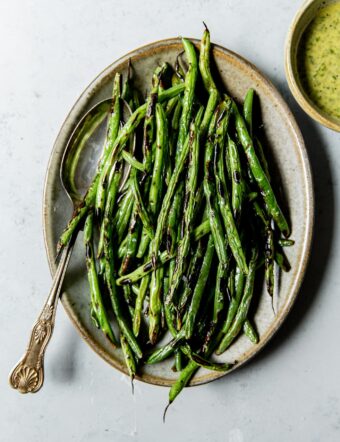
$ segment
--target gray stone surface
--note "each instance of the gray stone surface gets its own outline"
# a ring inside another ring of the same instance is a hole
[[[0,174],[1,182],[0,205],[0,269],[1,304],[0,311],[0,441],[113,441],[118,442],[156,440],[168,441],[251,442],[283,441],[331,442],[340,440],[339,326],[340,248],[339,222],[340,136],[316,124],[299,109],[287,88],[283,64],[283,51],[286,32],[300,1],[259,0],[195,1],[102,1],[81,0],[51,2],[13,0],[0,2],[0,36],[1,46],[0,69]],[[167,390],[137,382],[132,397],[128,380],[102,361],[79,337],[61,308],[58,312],[55,333],[47,352],[45,385],[37,395],[22,396],[7,386],[8,373],[23,351],[32,324],[50,287],[50,277],[43,244],[41,206],[44,175],[52,145],[64,117],[77,97],[94,76],[112,61],[135,47],[154,40],[179,35],[200,37],[203,19],[209,25],[214,41],[240,53],[258,66],[277,86],[288,102],[298,121],[306,141],[314,174],[316,198],[315,240],[311,260],[303,287],[294,309],[278,334],[260,355],[245,367],[217,382],[186,390],[169,411],[166,425],[162,423],[161,416],[167,397]]]

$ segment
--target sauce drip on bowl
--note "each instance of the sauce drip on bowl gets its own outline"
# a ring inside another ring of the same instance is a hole
[[[299,77],[302,85],[305,92],[318,108],[329,115],[340,120],[340,2],[336,2],[320,9],[303,34],[299,46],[297,56],[297,62]]]

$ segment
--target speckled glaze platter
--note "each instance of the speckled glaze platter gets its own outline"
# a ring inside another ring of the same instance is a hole
[[[257,294],[258,304],[254,320],[260,336],[260,343],[256,345],[250,343],[245,336],[241,336],[230,349],[216,360],[232,362],[238,361],[235,369],[246,362],[262,349],[279,328],[289,312],[298,293],[306,268],[310,251],[312,237],[314,210],[312,179],[309,162],[301,133],[288,107],[276,89],[255,67],[238,55],[222,47],[214,45],[213,51],[216,67],[227,91],[237,99],[243,99],[248,87],[253,87],[260,97],[262,117],[268,142],[275,164],[280,172],[280,178],[289,212],[295,246],[285,250],[292,267],[291,272],[282,274],[277,302],[277,315],[273,314],[271,300],[264,290]],[[182,49],[180,40],[175,38],[156,42],[137,49],[124,56],[105,69],[84,91],[71,110],[62,126],[55,142],[48,166],[44,190],[43,219],[46,250],[52,275],[56,271],[55,256],[56,245],[59,236],[71,215],[72,207],[61,185],[59,174],[61,159],[69,137],[83,115],[94,105],[103,99],[110,97],[111,85],[116,72],[127,73],[129,58],[133,64],[136,84],[140,91],[146,91],[149,85],[147,83],[154,68],[164,61],[174,63],[177,55]],[[114,367],[126,373],[121,351],[113,348],[101,333],[92,324],[89,312],[90,295],[88,290],[82,236],[80,231],[66,278],[61,301],[72,322],[86,342],[106,361]],[[146,366],[139,374],[138,379],[152,384],[170,386],[177,376],[171,369],[172,361],[165,361],[161,364]],[[224,374],[200,369],[192,380],[190,385],[197,385],[211,381]],[[192,40],[198,45],[198,40]]]

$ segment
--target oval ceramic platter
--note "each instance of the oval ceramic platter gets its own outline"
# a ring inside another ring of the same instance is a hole
[[[218,360],[231,362],[238,361],[234,369],[249,360],[263,347],[278,329],[290,310],[299,290],[306,269],[311,243],[314,211],[313,206],[313,191],[310,167],[301,133],[289,109],[276,89],[255,67],[238,55],[224,48],[214,45],[213,50],[213,57],[222,82],[227,91],[237,99],[243,99],[248,87],[253,87],[260,98],[262,116],[266,136],[275,164],[278,168],[283,189],[289,212],[295,246],[286,249],[288,258],[292,266],[290,273],[282,273],[276,309],[278,314],[273,314],[270,298],[263,287],[262,293],[257,294],[258,304],[254,320],[261,339],[258,345],[251,344],[245,336],[241,336]],[[166,61],[174,64],[176,57],[182,50],[180,39],[170,39],[146,45],[124,56],[105,69],[84,91],[68,115],[57,137],[51,156],[46,177],[44,193],[44,230],[46,247],[51,273],[56,271],[55,258],[56,244],[59,236],[71,215],[72,207],[61,185],[59,172],[62,156],[69,138],[82,116],[94,105],[100,101],[110,97],[113,78],[117,71],[126,76],[129,58],[133,65],[136,84],[140,91],[146,92],[149,86],[150,75],[156,66]],[[88,344],[104,359],[114,367],[126,373],[121,351],[113,348],[100,331],[92,325],[89,310],[90,297],[87,282],[82,235],[80,231],[64,285],[64,291],[61,301],[74,325]],[[172,361],[164,361],[163,363],[144,367],[137,378],[150,383],[167,386],[172,384],[177,375],[171,369]],[[196,385],[212,381],[224,374],[200,369],[192,380],[190,385]]]

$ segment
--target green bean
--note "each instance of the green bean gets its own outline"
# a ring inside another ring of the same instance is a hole
[[[240,270],[237,266],[232,266],[229,273],[227,283],[227,290],[229,301],[231,301],[236,296],[237,290],[241,291],[241,296],[243,292],[244,285],[242,282],[240,288],[239,285],[240,281],[239,281],[241,274],[243,278],[243,281],[245,281],[245,276]]]
[[[278,242],[279,245],[283,247],[290,247],[294,245],[295,243],[295,241],[290,239],[279,239]]]
[[[206,207],[205,202],[205,198],[203,186],[203,182],[201,180],[201,182],[198,186],[195,197],[194,204],[193,221],[197,221],[195,220],[201,215],[202,209]]]
[[[250,264],[249,262],[249,272],[246,279],[246,282],[243,296],[235,317],[231,326],[219,345],[216,351],[216,354],[220,354],[224,352],[230,345],[237,336],[242,328],[245,320],[246,320],[250,304],[253,294],[256,269],[258,255],[257,248],[252,249]]]
[[[181,329],[182,323],[182,314],[184,309],[192,294],[194,287],[200,268],[201,260],[204,254],[203,242],[199,241],[197,247],[188,267],[187,278],[183,291],[178,301],[177,312],[177,327]]]
[[[178,188],[176,193],[175,193],[171,207],[169,211],[168,222],[167,229],[166,242],[167,251],[172,254],[176,245],[177,240],[178,222],[183,201],[184,183],[185,182],[181,181]]]
[[[164,107],[165,113],[168,119],[169,118],[170,118],[174,111],[178,103],[179,99],[179,97],[175,97],[171,99],[170,99],[165,107],[165,104]],[[176,84],[178,84],[177,82]]]
[[[239,220],[242,209],[243,203],[245,199],[245,185],[244,180],[242,176],[242,171],[241,166],[240,159],[237,146],[232,139],[228,135],[228,149],[227,149],[229,160],[231,176],[232,192],[232,197],[231,197],[233,213],[236,220]]]
[[[206,252],[203,261],[201,269],[192,297],[184,327],[185,327],[186,339],[190,339],[193,335],[194,327],[198,312],[203,294],[211,268],[211,264],[215,249],[213,239],[211,234],[208,242]]]
[[[215,334],[217,324],[213,320],[211,317],[211,307],[214,307],[215,299],[215,284],[209,284],[208,293],[209,294],[205,297],[205,301],[202,307],[195,331],[196,339],[203,341],[198,352],[199,354],[204,355],[210,355],[209,350],[211,345],[212,339]],[[225,294],[230,298],[229,293],[228,287]],[[214,279],[211,275],[211,281]]]
[[[251,171],[261,191],[269,216],[273,218],[278,227],[285,237],[288,237],[290,233],[290,229],[286,220],[277,202],[275,195],[256,154],[251,137],[250,137],[245,123],[234,102],[233,102],[232,106],[235,117],[236,131],[237,129],[238,136],[246,154]]]
[[[154,231],[150,217],[147,210],[146,209],[140,193],[139,187],[137,179],[137,174],[133,174],[133,178],[131,181],[132,186],[131,187],[133,196],[135,200],[136,208],[137,206],[137,211],[141,220],[146,233],[147,233],[151,240],[154,236]]]
[[[176,349],[175,350],[175,368],[176,372],[180,372],[182,370],[183,366],[183,354],[180,348]]]
[[[112,148],[112,147],[118,136],[121,117],[121,109],[120,100],[121,92],[120,88],[121,76],[118,72],[115,76],[113,85],[112,102],[111,114],[109,119],[108,126],[107,134],[102,155],[101,160],[102,164],[104,164]],[[104,209],[105,199],[105,187],[101,193],[102,205],[100,209]],[[97,215],[100,219],[101,214],[97,205],[96,207]]]
[[[117,287],[115,281],[115,275],[113,267],[114,261],[112,242],[112,237],[113,233],[112,224],[110,224],[107,229],[107,233],[104,237],[104,257],[101,258],[104,265],[104,280],[110,296],[111,303],[120,331],[125,337],[132,350],[139,360],[142,356],[142,352],[138,343],[134,336],[126,319],[125,318],[122,310],[120,297],[117,292]]]
[[[137,370],[135,358],[130,346],[127,341],[127,340],[124,335],[121,335],[120,339],[121,343],[121,346],[123,353],[125,361],[131,380],[133,380],[136,374]]]
[[[208,102],[201,126],[201,136],[205,135],[208,129],[213,113],[214,112],[220,96],[212,76],[210,68],[210,32],[206,26],[202,37],[200,50],[199,63],[199,68],[203,81],[205,88],[209,94]]]
[[[144,257],[147,251],[149,251],[150,247],[150,238],[146,231],[143,226],[143,228],[140,241],[136,257],[139,259],[145,258]],[[148,256],[145,257],[148,258]]]
[[[275,253],[275,261],[278,265],[283,271],[287,272],[290,270],[291,266],[283,252],[284,251],[280,251],[276,250]]]
[[[122,151],[122,158],[130,165],[140,171],[145,171],[145,165],[140,162],[132,155],[127,151],[123,150]]]
[[[120,102],[121,92],[121,85],[120,87],[121,79],[121,75],[116,72],[113,84],[112,98],[111,111],[108,123],[107,135],[106,138],[104,148],[102,155],[102,161],[105,161],[110,151],[112,146],[116,139],[118,135],[119,131],[121,116],[121,106]]]
[[[135,89],[133,89],[132,96],[132,98],[130,102],[130,107],[132,111],[134,111],[139,108],[141,104],[141,100],[139,92]]]
[[[195,373],[199,367],[197,363],[191,360],[188,364],[182,371],[178,379],[172,387],[169,394],[169,406],[177,396],[188,383]],[[207,350],[207,354],[211,353],[214,347],[215,343],[213,341],[208,352]],[[216,124],[216,120],[213,119],[209,126]],[[164,419],[166,410],[165,410],[163,419]]]
[[[113,333],[103,301],[100,289],[94,256],[93,239],[93,214],[91,211],[86,219],[84,231],[84,241],[86,249],[86,262],[89,286],[90,286],[91,302],[91,315],[96,321],[99,327],[114,345],[117,346],[117,341]]]
[[[103,220],[100,227],[100,235],[97,250],[97,257],[99,258],[103,255],[104,242],[104,238],[112,218],[113,210],[116,203],[117,196],[121,179],[122,171],[122,166],[120,162],[117,162],[115,168],[112,172],[113,176],[110,179],[110,184],[108,189],[107,196],[104,213]]]
[[[165,414],[169,405],[173,402],[178,395],[183,389],[190,381],[195,373],[198,369],[202,363],[199,365],[196,360],[190,360],[184,369],[180,373],[179,377],[176,381],[172,386],[169,393],[169,401],[168,405],[165,410],[163,416],[163,421],[165,418]],[[223,371],[229,370],[236,364],[225,364]],[[209,367],[213,367],[211,363],[209,363]],[[199,359],[202,362],[202,358]]]
[[[265,239],[265,280],[268,294],[273,298],[274,292],[274,284],[275,280],[274,275],[274,259],[275,253],[274,244],[273,231],[269,226],[266,230]]]
[[[255,329],[248,319],[247,318],[244,322],[243,327],[243,331],[245,334],[253,344],[257,344],[259,342],[259,338],[257,333]]]
[[[150,243],[150,238],[144,228],[143,228],[137,254],[137,258],[141,259],[142,258],[143,258],[145,254],[149,247]]]
[[[117,254],[118,258],[121,259],[125,256],[126,252],[126,249],[129,236],[129,232],[122,241],[119,246]]]
[[[169,304],[172,300],[175,292],[179,285],[184,272],[184,261],[186,258],[190,248],[190,227],[193,219],[195,198],[197,183],[197,179],[199,164],[199,137],[198,128],[193,122],[190,131],[189,164],[186,187],[186,203],[184,209],[184,228],[183,237],[177,250],[176,263],[175,270],[171,281],[169,293],[165,302]],[[203,116],[203,108],[202,107],[199,112]]]
[[[149,288],[150,277],[147,273],[142,280],[140,285],[139,292],[137,295],[135,306],[133,321],[133,332],[136,337],[139,335],[141,322],[142,312],[144,302],[147,292]]]
[[[178,135],[179,123],[182,111],[182,100],[179,100],[174,111],[171,122],[171,127],[172,131],[171,136],[170,153],[170,157],[173,158],[175,154],[175,152],[177,141]]]
[[[176,315],[175,308],[173,303],[169,304],[163,303],[164,305],[164,310],[166,322],[166,324],[170,332],[174,337],[176,336],[178,332],[175,326],[176,319]]]
[[[189,345],[188,344],[184,344],[181,346],[181,350],[187,357],[193,361],[198,365],[206,369],[221,372],[229,371],[232,366],[232,364],[226,363],[219,363],[213,362],[208,360],[196,353],[191,350]]]
[[[227,284],[227,275],[229,269],[225,267],[219,262],[216,279],[215,295],[214,300],[213,322],[215,325],[218,323],[221,313],[224,309],[225,303],[225,299]]]
[[[190,360],[187,365],[180,373],[179,377],[176,381],[172,386],[169,393],[169,401],[168,406],[173,402],[178,395],[189,382],[197,370],[198,370],[199,366],[195,361],[191,360]],[[163,419],[164,421],[166,411],[168,407],[167,406],[164,412]]]
[[[165,297],[167,293],[169,286],[170,281],[171,281],[174,269],[174,261],[172,260],[167,265],[166,263],[164,272],[166,275],[168,279],[168,289],[163,291],[163,304],[165,324],[173,337],[177,337],[177,330],[175,324],[176,320],[175,319],[175,313],[176,315],[175,307],[173,303],[169,304],[165,304]],[[166,288],[165,285],[164,288]]]
[[[227,315],[226,319],[223,324],[222,329],[222,334],[225,335],[228,331],[234,319],[241,301],[244,289],[246,278],[245,274],[237,267],[234,276],[235,280],[233,280],[233,276],[231,273],[231,285],[229,285],[229,289],[231,293],[231,297]],[[235,289],[235,295],[232,294]]]
[[[178,221],[183,203],[184,189],[184,183],[182,180],[179,184],[174,196],[173,201],[170,208],[167,222],[168,222],[166,230],[166,245],[168,251],[173,251],[177,241],[177,237],[179,221]],[[176,108],[172,120],[171,127],[172,131],[171,136],[171,142],[169,147],[169,151],[170,157],[174,155],[174,150],[176,146],[179,124],[180,117],[182,108],[182,102],[180,99]],[[171,175],[170,173],[166,184],[169,185],[171,179]],[[171,167],[171,163],[169,158],[168,172]]]
[[[251,202],[257,198],[258,196],[258,192],[251,192],[247,195],[247,199],[250,203]]]
[[[150,177],[152,161],[152,152],[156,150],[153,145],[154,135],[154,130],[155,122],[154,124],[156,104],[158,100],[160,79],[164,72],[168,67],[167,63],[165,63],[161,66],[157,67],[153,75],[151,91],[147,101],[148,106],[144,122],[143,134],[143,144],[142,148],[143,152],[143,161],[146,172],[141,180],[144,181],[144,197],[149,196]],[[141,239],[137,255],[138,258],[142,258],[147,251],[150,241],[150,237],[144,227],[143,228]]]
[[[147,101],[147,111],[145,117],[143,132],[144,133],[143,140],[143,146],[142,148],[144,156],[144,163],[146,172],[150,174],[152,161],[151,154],[151,147],[153,142],[154,136],[154,120],[156,104],[159,98],[159,87],[161,79],[168,67],[168,63],[163,63],[162,66],[157,67],[153,75],[152,80],[152,86],[150,94]]]
[[[151,260],[149,260],[128,274],[118,278],[116,282],[118,286],[125,285],[129,285],[136,282],[144,277],[154,270],[154,268]],[[173,258],[173,255],[170,255],[166,250],[159,255],[158,265],[160,266],[164,264]]]
[[[164,158],[166,154],[168,147],[167,145],[168,141],[168,132],[167,121],[165,113],[161,105],[157,103],[156,108],[156,124],[157,128],[156,149],[156,153],[153,167],[153,171],[149,195],[149,201],[150,211],[154,219],[155,219],[159,209],[161,194],[162,196],[162,181]]]
[[[253,116],[252,118],[253,112],[253,107],[254,91],[251,87],[247,92],[244,101],[243,108],[243,112],[245,121],[247,124],[250,136],[252,136],[253,132]]]
[[[134,297],[130,286],[128,285],[124,285],[126,286],[122,287],[123,294],[129,313],[129,314],[132,321],[135,312],[134,305],[135,298]]]
[[[169,329],[168,325],[167,323],[170,318],[169,314],[170,310],[166,311],[167,310],[164,304],[164,300],[167,293],[168,293],[170,281],[170,263],[164,266],[163,282],[163,286],[162,313],[162,328],[165,329]]]
[[[157,341],[160,329],[161,302],[162,280],[163,280],[164,268],[160,267],[152,272],[150,287],[150,292],[149,315],[149,339],[151,344],[155,344]]]
[[[158,256],[159,248],[161,241],[163,233],[165,222],[167,218],[170,207],[171,201],[175,191],[176,186],[185,164],[189,151],[190,146],[189,139],[189,135],[188,135],[180,155],[176,164],[168,187],[163,199],[162,206],[159,213],[157,223],[157,227],[154,239],[152,240],[151,247],[152,258],[153,266],[155,267]],[[200,118],[202,113],[198,112],[195,119],[195,124],[200,124]]]
[[[85,197],[83,202],[77,207],[73,214],[71,219],[62,233],[57,244],[57,257],[59,256],[62,250],[71,240],[77,233],[81,226],[81,224],[84,220],[89,210],[89,205],[85,203],[86,196],[90,198],[95,195],[96,191],[96,187],[92,185],[89,189]]]
[[[225,176],[223,148],[225,143],[225,133],[228,125],[229,115],[227,114],[217,123],[216,136],[214,169],[216,184],[218,205],[221,213],[230,248],[235,259],[242,272],[247,273],[248,269],[245,256],[239,235],[233,216],[231,207],[229,201],[229,193],[227,187]]]
[[[193,237],[196,242],[198,240],[207,234],[210,233],[211,229],[210,228],[210,222],[207,218],[207,220],[203,221],[198,227],[194,229],[193,233]]]
[[[270,176],[268,163],[266,158],[264,152],[262,144],[258,138],[256,136],[255,138],[256,146],[260,162],[267,177],[268,181],[271,181],[271,177]]]
[[[179,130],[177,146],[176,153],[176,165],[179,160],[181,156],[181,153],[184,148],[185,141],[188,133],[190,121],[191,120],[193,103],[194,99],[195,89],[198,73],[198,67],[196,54],[194,45],[187,39],[183,38],[182,41],[184,48],[188,61],[189,67],[185,77],[185,87],[183,101],[183,108],[180,120],[179,126]]]
[[[172,355],[176,348],[184,338],[184,332],[180,331],[170,342],[163,346],[153,351],[146,360],[145,363],[148,364],[153,364],[161,362],[166,359]]]
[[[186,366],[180,373],[179,377],[176,381],[172,386],[169,392],[169,401],[167,406],[165,409],[163,416],[164,421],[167,409],[183,389],[190,381],[200,366],[197,361],[191,359]],[[223,371],[227,371],[229,369],[233,368],[234,364],[226,364]],[[209,357],[212,352],[213,348],[211,345],[209,349],[206,353],[205,351],[205,356]],[[202,358],[201,361],[202,363]]]
[[[130,221],[129,228],[124,256],[122,262],[120,271],[120,275],[126,274],[129,269],[131,262],[131,260],[135,257],[137,249],[138,244],[139,230],[139,225],[137,217],[137,213],[136,203],[135,203]]]
[[[133,293],[137,296],[139,295],[140,291],[139,287],[135,284],[133,284],[132,286],[131,284],[131,289]],[[137,303],[137,300],[136,301]]]
[[[152,87],[149,96],[147,100],[147,111],[145,117],[143,131],[143,149],[145,170],[149,173],[151,169],[151,147],[153,142],[154,136],[154,122],[155,108],[158,98],[158,90],[160,75],[163,68],[158,66],[155,71],[152,77]]]
[[[131,78],[132,80],[132,75],[131,71],[132,71],[131,59],[129,59],[128,62],[128,70],[126,78],[123,84],[122,93],[122,98],[127,102],[128,102],[132,99],[133,93],[132,87],[132,83]]]
[[[113,220],[113,224],[115,228],[118,243],[120,243],[126,230],[128,227],[131,214],[134,204],[134,199],[131,187],[130,187],[121,202],[118,210]]]
[[[153,145],[153,150],[156,154],[154,160],[154,165],[152,178],[148,198],[149,196],[149,204],[151,207],[154,217],[158,210],[160,196],[162,193],[162,186],[158,186],[162,183],[161,178],[164,160],[168,161],[167,174],[167,185],[170,178],[170,158],[168,158],[168,134],[167,119],[162,107],[156,103],[156,125],[157,129],[156,138],[156,144]],[[150,238],[143,229],[142,237],[137,255],[140,259],[143,257],[150,243]],[[153,86],[154,92],[159,85],[160,75],[154,75]],[[168,102],[168,106],[171,100],[175,100],[171,107],[173,107],[179,99],[179,97],[175,97]],[[146,184],[144,189],[148,190],[149,184]],[[167,106],[167,112],[171,110]],[[161,107],[161,110],[159,107],[157,112],[157,106]],[[149,155],[149,162],[151,157]]]
[[[205,146],[205,151],[204,180],[203,182],[205,195],[206,197],[211,231],[219,261],[226,268],[228,260],[227,254],[226,239],[224,234],[217,204],[215,197],[216,193],[216,189],[214,185],[213,162],[213,141],[212,139],[217,121],[226,109],[221,107],[215,112],[211,121],[208,133],[208,139]],[[226,106],[223,101],[220,106]]]
[[[211,74],[210,65],[210,52],[211,48],[210,37],[210,33],[207,27],[205,25],[205,29],[202,36],[200,49],[199,60],[199,67],[203,82],[206,90],[209,92],[213,90],[217,90],[215,83]]]
[[[141,349],[124,316],[122,310],[119,297],[117,291],[117,289],[109,261],[105,260],[105,279],[109,292],[113,310],[115,314],[121,332],[124,335],[132,350],[138,359],[142,358],[143,354]]]
[[[164,295],[168,292],[169,286],[169,274],[170,272],[169,265],[165,265],[167,266],[164,266],[163,285],[163,295]]]
[[[259,139],[255,136],[253,137],[253,107],[254,91],[253,89],[249,89],[246,95],[243,107],[243,113],[245,121],[246,121],[250,136],[254,138],[259,159],[265,173],[269,182],[271,181],[269,170],[268,163],[265,157],[262,145]]]
[[[178,130],[178,122],[177,124],[177,129],[173,129],[173,120],[176,112],[178,114],[178,107],[181,112],[182,105],[181,98],[182,97],[178,96],[169,101],[166,110],[166,115],[168,122],[168,146],[164,162],[165,164],[165,178],[164,178],[166,186],[168,186],[170,181],[173,167],[172,163],[173,153],[176,146]],[[174,73],[172,77],[172,86],[179,83],[180,81]],[[180,112],[179,111],[178,120],[179,121],[180,116]]]
[[[269,227],[270,227],[269,221],[266,214],[265,214],[258,201],[254,200],[252,203],[253,208],[256,216],[260,219],[266,228]]]

